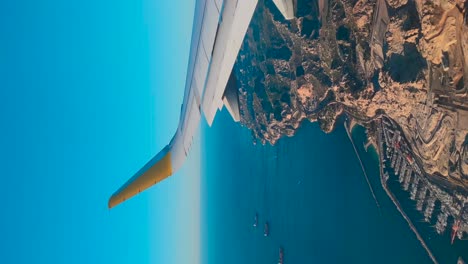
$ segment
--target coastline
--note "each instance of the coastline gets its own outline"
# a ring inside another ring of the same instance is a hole
[[[379,175],[381,186],[396,208],[400,214],[407,223],[409,227],[426,252],[433,263],[437,264],[439,262],[437,260],[424,239],[421,235],[416,227],[413,223],[411,219],[404,210],[397,198],[392,192],[387,185],[384,175],[383,167],[380,165],[383,164],[383,155],[380,148],[376,147],[378,146],[374,140],[370,139],[368,135],[366,135],[366,140],[372,144],[370,145],[374,148],[374,152],[377,157],[377,162],[379,169]],[[354,128],[357,128],[349,131],[348,137],[349,136],[360,162],[362,163],[360,158],[359,153],[355,147],[352,138],[353,133],[360,133],[357,129],[359,127],[366,129],[365,127],[354,121]],[[364,166],[362,168],[365,174]],[[377,201],[378,206],[380,211],[380,207]],[[346,129],[346,123],[345,126]],[[356,134],[353,135],[356,136]]]
[[[367,128],[355,120],[355,118],[350,118],[349,127],[349,128],[351,135],[356,135],[354,134],[358,132],[355,131],[355,128],[361,127],[365,129]],[[379,154],[377,150],[377,142],[371,137],[368,136],[370,135],[366,135],[367,142],[371,145],[368,145],[373,148],[375,153],[376,153],[377,157],[379,157]],[[368,152],[368,149],[366,149],[366,152]]]

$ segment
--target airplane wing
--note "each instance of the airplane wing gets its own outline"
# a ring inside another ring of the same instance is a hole
[[[153,158],[126,183],[111,196],[107,206],[111,208],[134,196],[171,175],[180,168],[189,152],[193,137],[198,127],[202,110],[208,124],[211,125],[218,110],[225,106],[235,121],[240,121],[237,91],[234,76],[231,75],[234,64],[257,4],[258,0],[198,0],[196,4],[189,61],[184,96],[178,128],[171,142],[159,153]],[[272,0],[286,19],[292,19],[294,15],[295,0]]]

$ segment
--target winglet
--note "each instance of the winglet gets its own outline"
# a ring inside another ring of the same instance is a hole
[[[120,188],[111,196],[108,202],[108,209],[112,208],[130,198],[134,196],[172,175],[171,151],[171,145],[168,145],[162,150],[153,158],[131,178]]]

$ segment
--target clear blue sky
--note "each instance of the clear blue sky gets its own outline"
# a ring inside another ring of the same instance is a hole
[[[0,189],[1,212],[0,223],[0,263],[197,263],[199,251],[199,141],[195,146],[188,162],[179,173],[139,196],[112,210],[107,210],[107,198],[165,145],[169,142],[177,126],[185,81],[195,0],[160,1],[156,0],[69,0],[21,1],[2,1],[0,5]]]

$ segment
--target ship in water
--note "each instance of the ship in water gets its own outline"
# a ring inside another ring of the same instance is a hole
[[[266,238],[269,234],[269,226],[268,222],[265,222],[264,227],[264,235]]]
[[[284,258],[284,251],[282,247],[280,247],[279,250],[279,255],[278,264],[283,264]]]

